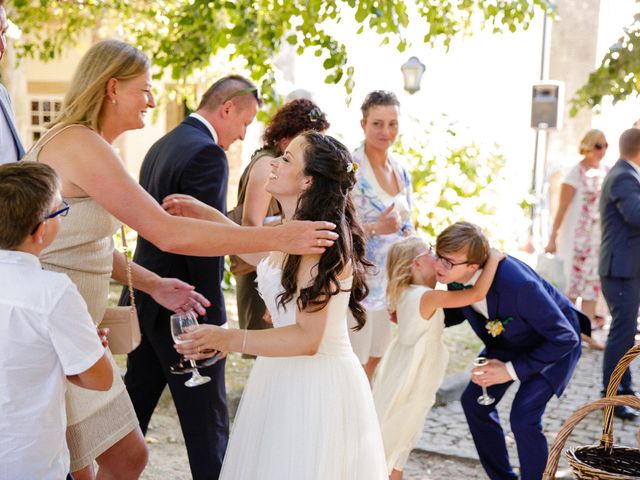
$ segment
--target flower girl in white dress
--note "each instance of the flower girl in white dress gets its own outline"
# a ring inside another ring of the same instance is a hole
[[[310,131],[297,137],[289,144],[283,156],[273,160],[267,190],[281,203],[285,219],[313,220],[320,219],[334,223],[339,237],[322,255],[287,256],[276,252],[260,261],[257,269],[259,289],[271,314],[275,329],[254,331],[221,328],[211,325],[201,325],[183,337],[192,342],[176,345],[177,351],[193,359],[205,358],[199,353],[207,349],[241,352],[258,356],[243,394],[222,468],[221,480],[385,480],[387,476],[382,440],[370,389],[364,372],[351,348],[347,328],[347,308],[351,311],[361,327],[366,316],[360,303],[367,293],[364,277],[366,267],[364,238],[356,217],[350,193],[355,183],[355,167],[347,149],[334,138]],[[255,256],[242,256],[249,261]]]
[[[428,412],[435,402],[435,396],[444,376],[449,354],[442,340],[444,325],[444,309],[470,305],[485,298],[495,275],[498,264],[503,255],[493,250],[475,286],[457,291],[436,290],[435,253],[416,235],[401,240],[391,246],[387,258],[387,300],[390,310],[395,313],[398,325],[397,335],[384,355],[373,384],[373,396],[382,432],[388,472],[391,480],[401,480],[403,468],[413,447],[419,438]]]

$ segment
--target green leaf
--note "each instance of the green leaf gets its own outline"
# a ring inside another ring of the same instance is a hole
[[[326,69],[330,69],[334,67],[336,64],[336,59],[332,57],[328,57],[330,58],[326,58],[323,63],[323,67]]]
[[[367,17],[369,13],[368,11],[363,8],[359,7],[357,11],[356,10],[355,18],[358,23],[363,23]]]

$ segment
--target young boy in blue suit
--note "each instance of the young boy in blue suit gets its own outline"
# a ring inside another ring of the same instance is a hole
[[[553,395],[561,395],[571,377],[581,353],[580,336],[580,325],[588,325],[588,319],[573,307],[567,298],[522,262],[508,256],[500,263],[493,283],[485,300],[463,308],[445,309],[445,325],[449,326],[468,321],[485,346],[480,355],[489,359],[487,365],[473,369],[471,381],[462,395],[461,401],[482,465],[491,479],[518,479],[510,464],[504,434],[495,408],[511,384],[518,379],[520,383],[511,408],[510,423],[516,441],[520,464],[520,478],[524,480],[540,480],[548,457],[548,448],[541,421],[546,405]],[[436,265],[437,281],[448,284],[450,289],[462,288],[475,282],[488,256],[489,242],[479,227],[467,222],[458,222],[445,229],[438,237],[436,245],[437,260]],[[478,398],[482,393],[482,387],[486,387],[489,395],[496,399],[493,404],[485,406],[478,403]]]

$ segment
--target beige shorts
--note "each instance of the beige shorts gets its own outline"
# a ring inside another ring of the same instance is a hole
[[[386,310],[367,311],[367,318],[364,326],[361,330],[354,332],[351,328],[357,324],[350,311],[348,314],[349,335],[352,347],[361,364],[365,365],[370,357],[382,357],[389,345],[391,340],[391,324],[388,311]]]

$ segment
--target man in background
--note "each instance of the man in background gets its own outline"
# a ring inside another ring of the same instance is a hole
[[[10,163],[20,160],[23,156],[25,152],[21,141],[18,135],[9,95],[4,85],[0,84],[0,164]],[[5,8],[5,0],[0,0],[0,59],[2,59],[7,46],[6,34],[9,26]]]
[[[145,293],[136,291],[136,300],[139,320],[143,335],[141,345],[129,355],[125,383],[139,420],[142,431],[146,434],[149,421],[165,386],[169,384],[184,436],[193,478],[197,480],[218,478],[227,444],[229,427],[224,374],[224,360],[200,370],[202,374],[211,377],[212,381],[194,388],[185,387],[185,376],[171,374],[169,369],[179,361],[170,330],[169,318],[172,313],[159,305]],[[235,141],[244,139],[247,127],[253,121],[261,103],[256,88],[249,80],[237,75],[231,75],[218,80],[205,93],[196,111],[152,146],[141,166],[140,183],[160,204],[167,195],[174,193],[188,194],[226,214],[228,166],[225,150]],[[199,319],[200,323],[223,325],[227,322],[221,282],[223,273],[224,257],[194,257],[163,252],[145,238],[139,238],[134,258],[135,262],[160,275],[170,274],[193,286],[211,302],[205,317]]]
[[[620,158],[607,174],[603,183],[600,201],[601,229],[602,240],[600,249],[599,268],[602,290],[612,317],[611,324],[603,357],[603,393],[606,392],[610,377],[618,361],[635,343],[638,311],[640,304],[640,129],[632,128],[624,131],[619,140]],[[634,394],[630,370],[628,368],[623,375],[618,390],[618,394]],[[638,415],[637,411],[625,406],[616,406],[613,411],[616,417],[633,421]]]

